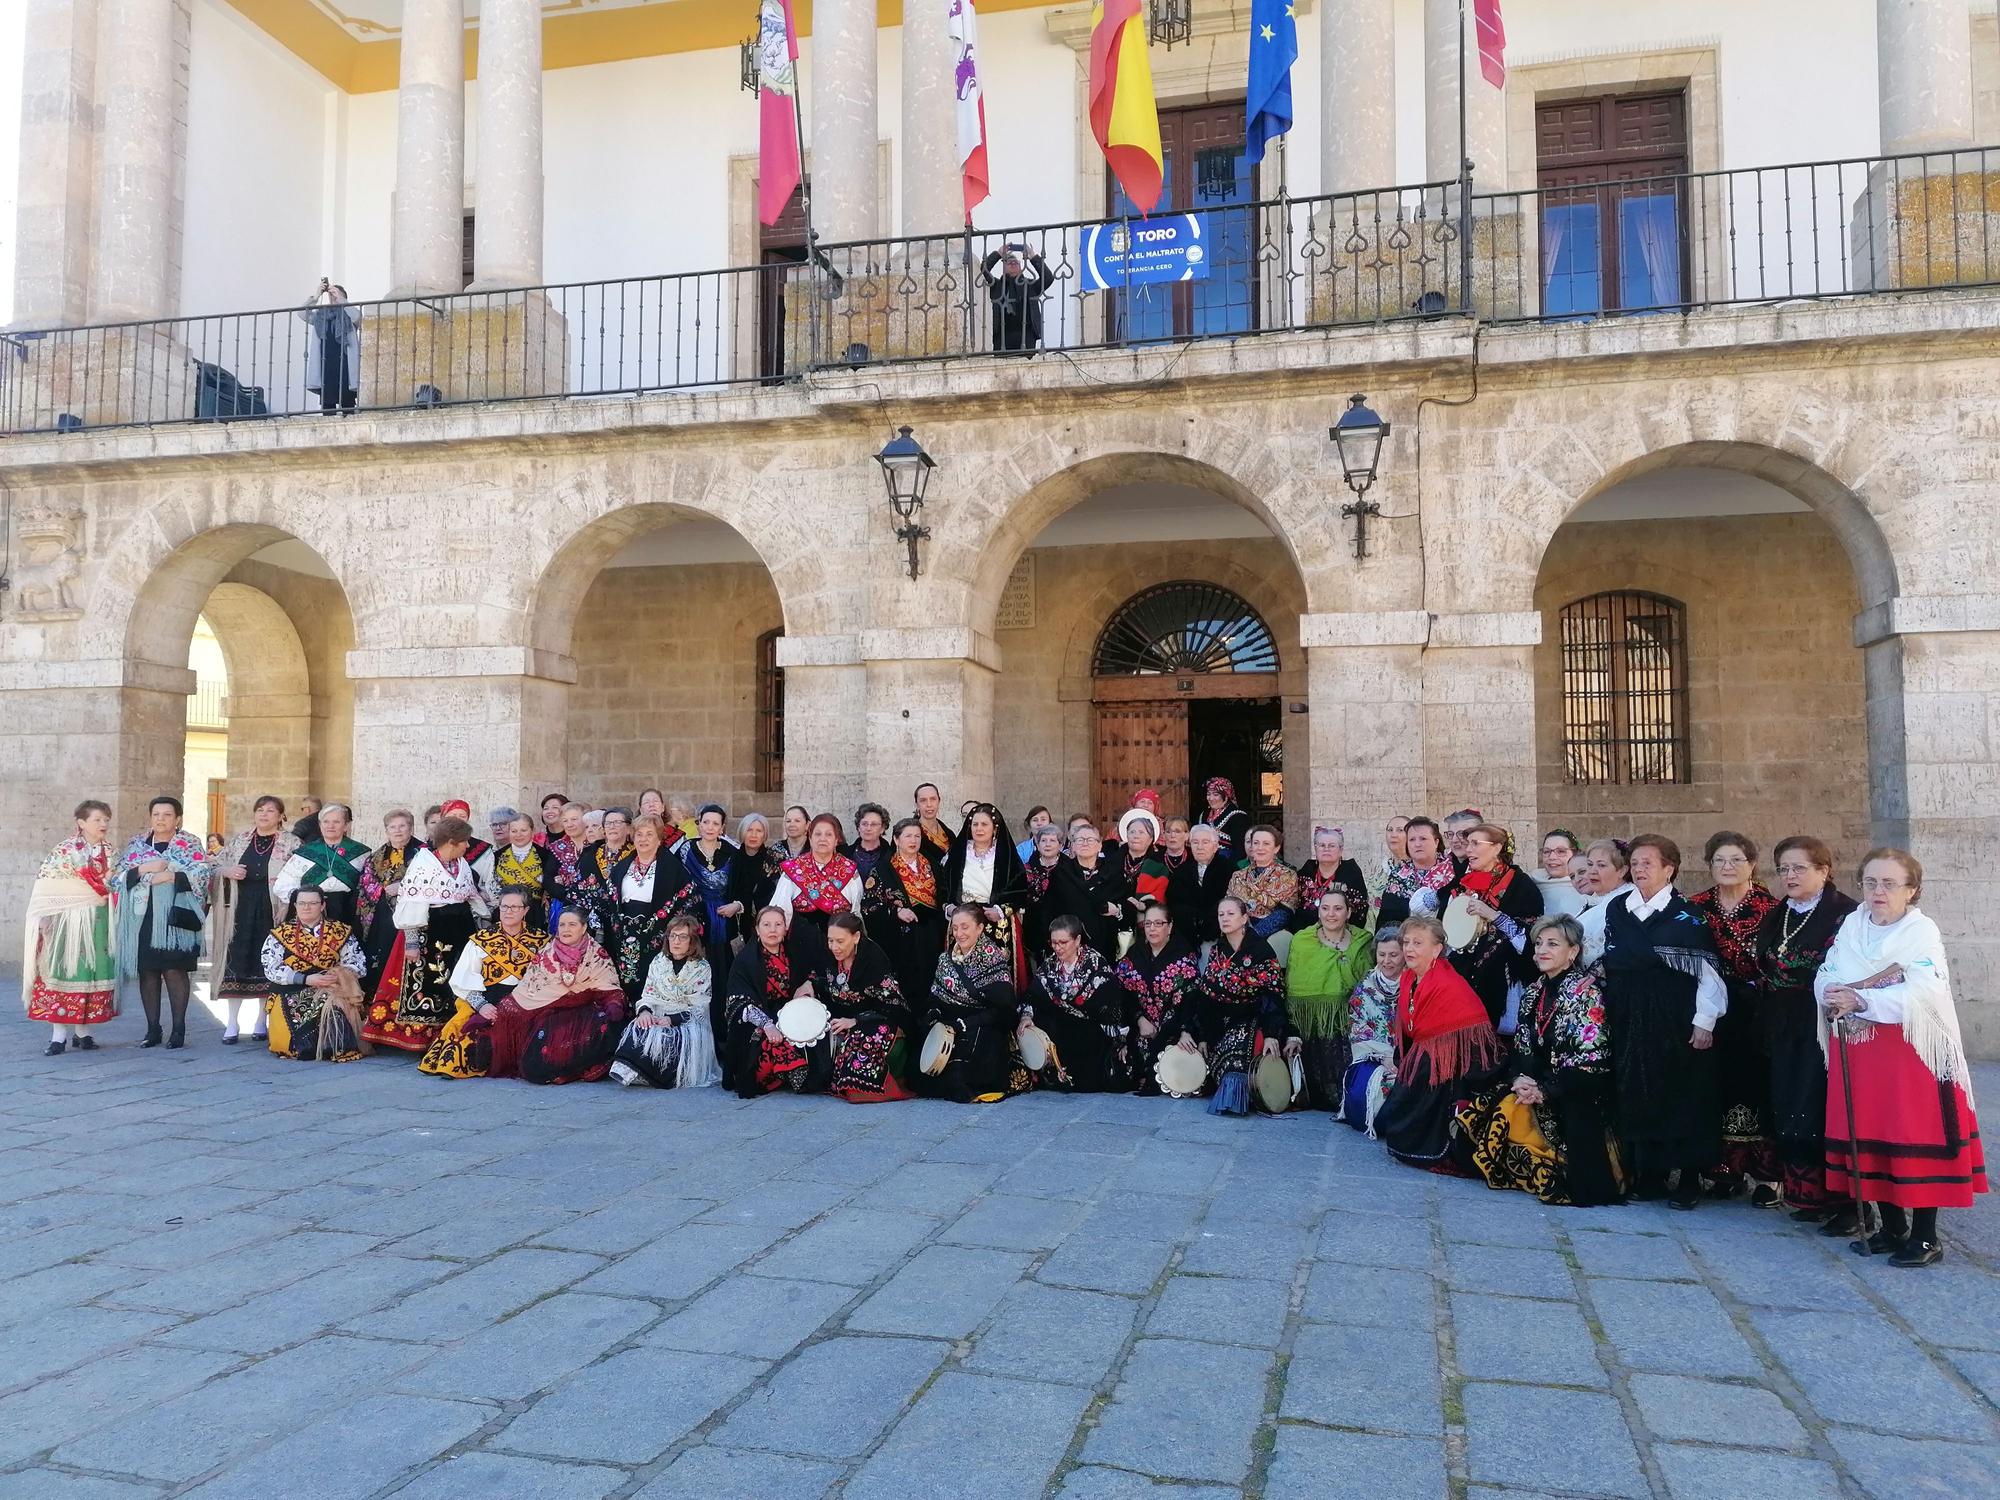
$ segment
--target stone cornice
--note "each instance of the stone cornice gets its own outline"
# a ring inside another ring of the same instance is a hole
[[[1959,595],[1908,595],[1893,597],[1859,612],[1854,621],[1854,642],[1857,647],[1866,647],[1900,635],[1909,635],[2000,631],[2000,594],[1979,593]]]
[[[415,647],[365,648],[348,651],[345,668],[350,679],[440,679],[510,677],[532,678],[572,684],[578,680],[575,660],[551,651],[534,648],[498,646],[464,647]]]

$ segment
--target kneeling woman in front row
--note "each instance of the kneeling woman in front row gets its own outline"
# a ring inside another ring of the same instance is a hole
[[[686,914],[674,917],[666,926],[663,949],[651,962],[631,1020],[619,1042],[609,1076],[622,1085],[649,1084],[658,1088],[707,1086],[722,1081],[711,1020],[712,969],[704,947],[704,920]]]
[[[1530,930],[1532,961],[1541,974],[1523,993],[1510,1065],[1501,1074],[1512,1083],[1493,1087],[1457,1114],[1467,1161],[1492,1188],[1529,1191],[1546,1203],[1597,1206],[1624,1201],[1610,1122],[1613,1102],[1610,1055],[1600,970],[1582,963],[1583,931],[1573,916],[1539,918]]]
[[[795,1093],[826,1088],[825,1069],[816,1080],[811,1075],[816,1056],[785,1038],[776,1021],[784,1006],[802,993],[811,995],[816,967],[824,955],[823,941],[808,920],[794,920],[788,909],[768,905],[757,913],[753,937],[737,954],[730,973],[729,992],[724,1008],[730,1077],[741,1098],[753,1098],[782,1089]]]
[[[326,919],[324,894],[315,888],[302,888],[294,898],[296,920],[277,923],[261,943],[260,964],[273,989],[267,1002],[266,1027],[270,1051],[299,1060],[353,1061],[369,1051],[360,1036],[363,1006],[359,984],[367,961],[350,925]]]
[[[1260,1055],[1297,1055],[1301,1044],[1289,1025],[1284,1000],[1284,974],[1269,942],[1251,929],[1248,903],[1233,894],[1217,903],[1219,938],[1204,952],[1193,1017],[1196,1030],[1183,1033],[1182,1046],[1198,1041],[1206,1050],[1214,1091],[1208,1107],[1210,1113],[1244,1115],[1251,1110],[1250,1074]]]
[[[941,1026],[949,1030],[950,1052],[937,1073],[917,1072],[915,1081],[920,1094],[962,1102],[994,1102],[1029,1087],[1031,1079],[1019,1061],[1013,1038],[1018,1016],[1012,956],[988,935],[985,915],[976,905],[959,905],[950,917],[950,942],[937,967],[920,1037]]]
[[[1428,915],[1412,914],[1400,924],[1405,966],[1398,997],[1395,1029],[1396,1081],[1375,1117],[1375,1132],[1393,1156],[1411,1165],[1444,1173],[1457,1173],[1450,1151],[1456,1112],[1492,1082],[1504,1054],[1484,1003],[1446,959],[1443,923]]]
[[[1110,960],[1086,943],[1084,923],[1074,916],[1062,914],[1049,923],[1052,954],[1038,967],[1032,989],[1032,1017],[1053,1042],[1056,1082],[1082,1092],[1130,1092],[1134,1085],[1128,1013],[1132,1003],[1116,978]]]
[[[517,1077],[538,1085],[600,1080],[607,1075],[626,1014],[626,1000],[612,959],[589,933],[582,910],[569,907],[559,916],[556,935],[540,952],[510,994],[496,1005],[489,1001],[478,1012],[491,1028],[490,1077]]]

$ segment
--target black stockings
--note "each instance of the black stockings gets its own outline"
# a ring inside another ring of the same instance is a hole
[[[191,976],[187,971],[175,970],[157,971],[141,970],[138,977],[141,1003],[146,1017],[149,1033],[156,1033],[160,1030],[161,1010],[160,997],[163,980],[171,1009],[172,1029],[175,1034],[184,1034],[186,1017],[191,993]]]
[[[1907,1211],[1893,1204],[1885,1204],[1880,1207],[1883,1226],[1891,1235],[1928,1243],[1937,1240],[1937,1209],[1933,1207],[1919,1208]]]

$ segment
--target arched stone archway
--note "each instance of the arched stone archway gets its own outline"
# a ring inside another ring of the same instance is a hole
[[[273,597],[252,585],[224,580],[210,594],[202,610],[221,648],[228,676],[226,792],[223,826],[232,831],[245,827],[255,798],[267,794],[279,796],[292,808],[304,794],[321,790],[312,780],[312,690],[306,654],[297,626]],[[324,796],[346,795],[328,787]]]

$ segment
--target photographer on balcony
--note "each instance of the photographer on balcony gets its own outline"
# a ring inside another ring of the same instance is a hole
[[[1040,346],[1043,332],[1042,299],[1048,294],[1054,279],[1042,256],[1022,244],[1010,243],[988,254],[981,265],[981,280],[986,284],[992,305],[992,348],[994,352],[1032,353]]]
[[[298,314],[308,325],[310,332],[305,383],[306,391],[319,395],[321,411],[330,413],[337,408],[345,414],[354,410],[358,395],[358,316],[348,304],[345,288],[323,277],[315,292]]]

